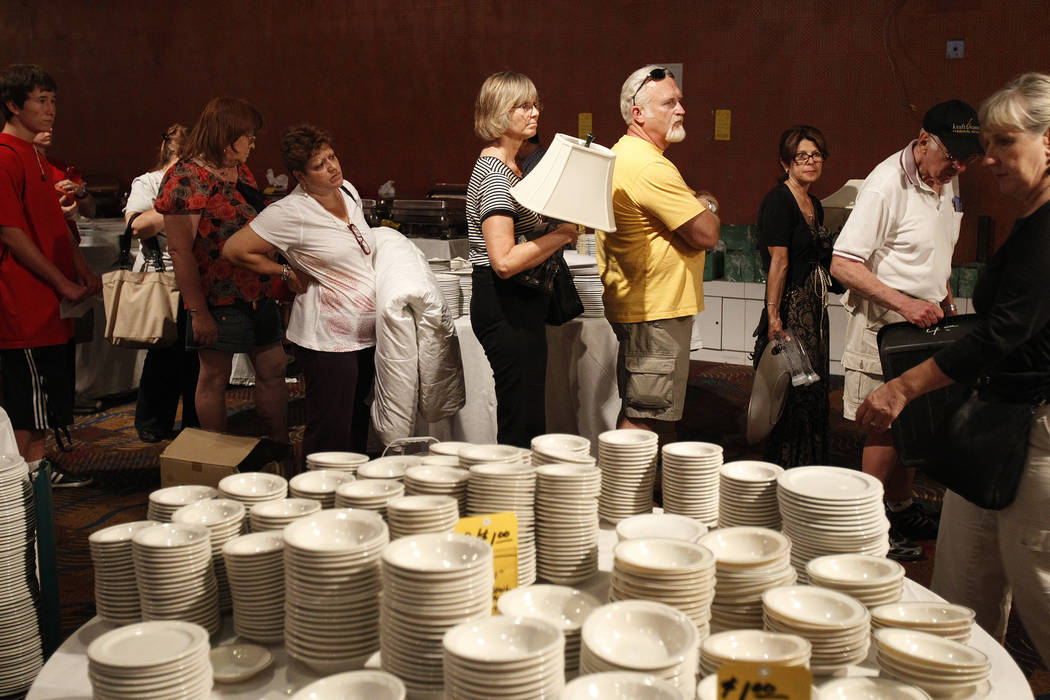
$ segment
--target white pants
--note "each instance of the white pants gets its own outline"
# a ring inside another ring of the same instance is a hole
[[[1028,458],[1014,503],[999,511],[981,509],[950,490],[946,493],[940,523],[931,588],[950,602],[968,606],[975,610],[977,623],[999,641],[1005,633],[1011,601],[1015,602],[1024,626],[1045,664],[1050,662],[1050,410],[1049,406],[1038,410],[1030,432]]]

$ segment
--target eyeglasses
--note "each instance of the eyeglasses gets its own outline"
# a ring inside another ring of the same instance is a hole
[[[811,153],[797,152],[792,159],[795,164],[804,165],[812,160],[815,163],[822,163],[824,159],[824,155],[820,151]]]
[[[652,69],[636,90],[632,97],[632,104],[634,104],[638,93],[649,81],[658,82],[669,76],[673,79],[675,79],[674,74],[668,69],[660,67]]]
[[[254,145],[256,141],[256,136],[254,135],[246,134],[242,134],[243,138],[247,139],[250,145]]]
[[[542,103],[538,100],[530,102],[524,102],[516,106],[515,109],[523,111],[527,113],[532,111],[534,109],[537,111],[542,111]]]
[[[365,255],[370,255],[371,251],[361,232],[353,223],[349,223],[348,228],[355,238],[358,244]]]
[[[976,164],[981,158],[981,154],[972,154],[964,158],[958,158],[952,155],[939,138],[935,135],[931,133],[930,138],[940,149],[945,158],[951,165],[957,169],[961,169],[968,166]]]

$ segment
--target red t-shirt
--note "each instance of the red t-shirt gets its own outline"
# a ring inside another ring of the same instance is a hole
[[[0,225],[21,229],[49,260],[70,279],[75,279],[72,245],[54,187],[56,181],[45,159],[38,159],[32,144],[9,134],[0,134]],[[48,284],[16,260],[12,251],[0,242],[0,348],[23,348],[62,344],[68,341],[72,334],[72,321],[60,318],[58,293]]]

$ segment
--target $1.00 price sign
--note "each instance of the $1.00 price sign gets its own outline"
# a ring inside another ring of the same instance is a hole
[[[516,514],[512,512],[502,512],[462,518],[458,522],[455,528],[455,533],[470,535],[486,541],[493,547],[494,567],[493,612],[496,613],[496,602],[503,593],[518,586],[518,526]]]
[[[758,663],[738,662],[731,662],[720,666],[717,675],[717,689],[715,697],[719,700],[811,700],[812,675],[807,668],[798,666],[776,666]]]

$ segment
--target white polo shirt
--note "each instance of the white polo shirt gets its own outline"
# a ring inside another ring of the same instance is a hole
[[[834,246],[834,255],[861,262],[884,284],[913,297],[936,303],[945,299],[954,247],[959,235],[962,213],[958,198],[958,178],[942,186],[940,196],[919,178],[913,154],[914,141],[905,148],[883,161],[868,175],[857,196],[855,205]],[[854,306],[848,295],[844,303],[850,308]]]
[[[291,193],[263,210],[249,225],[252,230],[283,253],[293,267],[307,272],[317,282],[295,297],[287,332],[288,340],[305,348],[328,352],[348,352],[375,346],[376,285],[372,254],[366,255],[345,222],[335,217],[298,185]],[[375,239],[364,217],[358,193],[349,182],[342,184],[354,197],[342,194],[350,219],[362,235],[370,251],[374,251]]]

